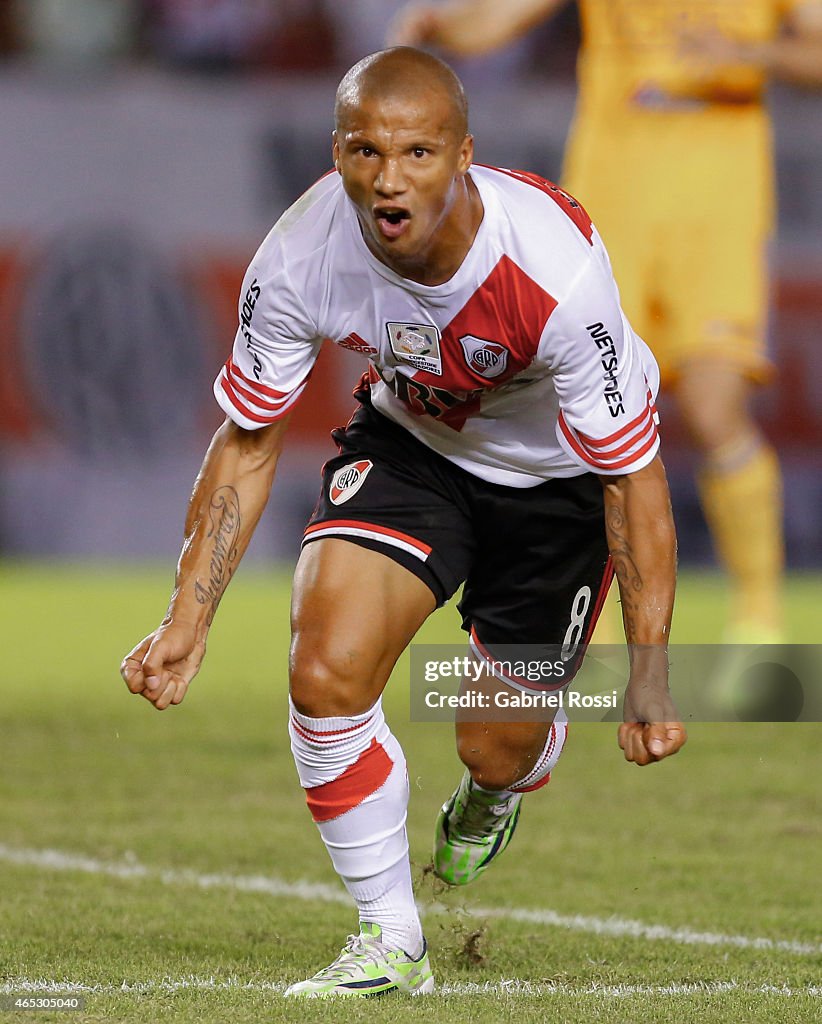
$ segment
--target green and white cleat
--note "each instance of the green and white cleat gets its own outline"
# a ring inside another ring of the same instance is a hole
[[[425,942],[421,955],[416,960],[403,951],[390,949],[381,942],[382,930],[377,924],[362,922],[360,935],[350,935],[342,951],[335,961],[309,979],[290,986],[285,992],[286,997],[320,998],[343,997],[368,997],[396,991],[415,996],[431,993],[435,987]]]
[[[436,821],[433,857],[435,875],[450,885],[466,885],[478,877],[505,850],[513,835],[519,819],[521,794],[515,793],[500,801],[498,794],[484,792],[473,784],[470,774],[466,771],[456,791],[442,809]]]

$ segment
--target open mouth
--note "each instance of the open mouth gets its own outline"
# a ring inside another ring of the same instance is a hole
[[[410,212],[403,208],[378,207],[374,211],[375,221],[380,232],[385,238],[392,239],[399,237],[406,229],[410,219]]]

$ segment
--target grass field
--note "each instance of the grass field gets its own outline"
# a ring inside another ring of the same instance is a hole
[[[182,707],[160,714],[127,692],[117,673],[120,656],[159,620],[167,598],[168,572],[40,567],[0,569],[0,619],[3,631],[0,719],[0,993],[75,993],[87,1000],[84,1012],[0,1013],[3,1020],[156,1022],[366,1021],[517,1022],[809,1022],[822,1020],[822,821],[820,817],[822,725],[732,724],[695,726],[681,755],[645,770],[622,762],[613,725],[577,725],[549,788],[527,799],[518,835],[502,861],[469,891],[442,891],[425,871],[435,811],[461,774],[448,725],[409,722],[406,665],[400,665],[386,697],[387,716],[406,749],[412,788],[408,830],[439,993],[427,999],[291,1005],[280,997],[284,987],[329,962],[356,921],[309,818],[289,752],[285,717],[288,580],[279,576],[241,572],[220,610],[203,672]],[[673,637],[681,641],[717,641],[724,595],[716,580],[684,575]],[[818,633],[821,582],[808,576],[791,581],[789,613],[793,641],[815,642]],[[421,638],[429,642],[458,642],[456,614],[447,608],[432,619]]]

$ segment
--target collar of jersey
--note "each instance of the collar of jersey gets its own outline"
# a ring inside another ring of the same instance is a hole
[[[387,280],[413,293],[433,297],[450,295],[459,289],[472,275],[473,269],[483,248],[484,240],[489,231],[489,221],[496,212],[498,204],[498,199],[492,187],[482,173],[482,168],[472,167],[470,175],[479,192],[484,208],[483,217],[471,246],[462,263],[449,280],[434,286],[428,286],[404,277],[394,271],[375,256],[365,242],[356,212],[353,206],[344,195],[350,228],[364,257],[373,270]]]

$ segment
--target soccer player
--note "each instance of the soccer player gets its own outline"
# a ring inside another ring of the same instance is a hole
[[[339,450],[324,467],[322,489],[294,576],[289,737],[307,803],[336,869],[358,908],[360,928],[333,963],[286,992],[294,996],[367,995],[395,989],[419,995],[434,986],[412,889],[405,824],[408,790],[405,756],[383,717],[381,695],[392,668],[425,619],[466,581],[460,608],[475,659],[491,663],[500,643],[557,644],[571,660],[584,648],[612,571],[618,576],[632,661],[618,740],[628,760],[644,765],[675,753],[686,739],[668,691],[666,652],[675,584],[675,539],[654,411],[657,373],[653,357],[624,318],[603,244],[579,202],[539,176],[474,166],[463,87],[448,66],[421,51],[400,47],[365,57],[345,75],[336,94],[333,171],[314,185],[280,218],[251,263],[240,295],[240,324],[232,352],[214,386],[227,418],[211,442],[191,499],[175,586],[164,622],[125,658],[121,670],[129,688],[161,710],[181,702],[203,658],[208,628],[266,502],[291,410],[305,387],[324,338],[368,358],[352,420],[333,434]],[[544,785],[562,750],[567,722],[559,712],[553,721],[457,722],[457,745],[467,773],[438,821],[435,860],[439,874],[456,885],[475,878],[506,846],[516,825],[522,793]],[[484,684],[512,694],[534,684],[490,672]]]
[[[718,555],[732,582],[732,605],[725,640],[743,643],[778,643],[783,629],[781,602],[783,559],[781,485],[777,456],[754,422],[749,406],[754,386],[768,379],[773,369],[765,350],[767,307],[767,244],[772,231],[773,199],[770,128],[763,93],[769,75],[808,85],[822,85],[822,4],[815,0],[580,0],[583,41],[578,67],[579,99],[562,184],[583,198],[608,246],[628,317],[659,359],[663,380],[670,384],[702,465],[698,480],[702,505]],[[403,43],[436,45],[463,55],[481,53],[512,40],[563,6],[568,0],[454,0],[443,5],[413,4],[399,14],[392,35]]]

